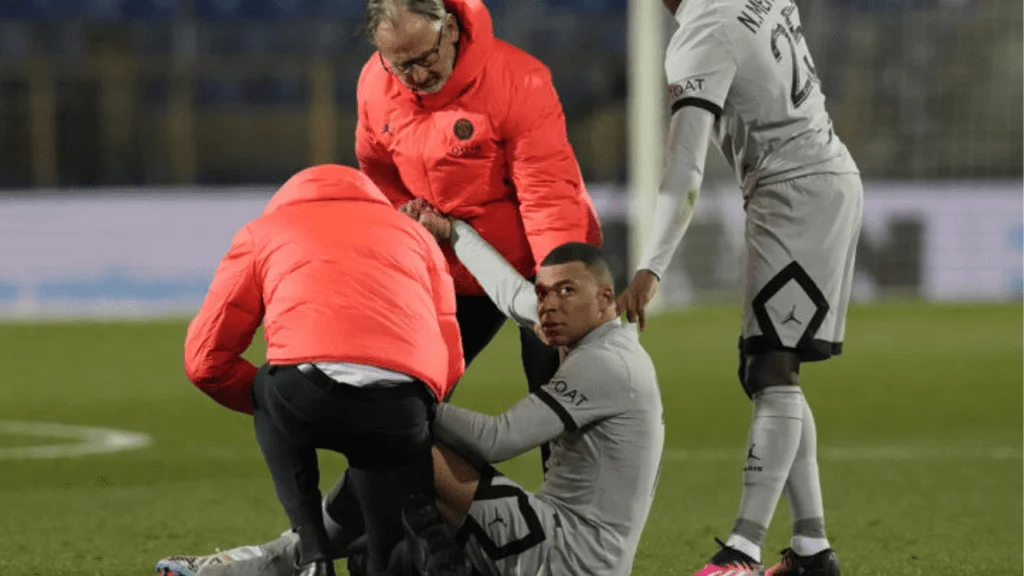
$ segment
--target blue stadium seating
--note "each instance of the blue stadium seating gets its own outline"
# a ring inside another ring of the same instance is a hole
[[[242,101],[243,88],[241,80],[234,78],[227,79],[221,78],[201,78],[196,83],[196,96],[195,103],[201,107],[214,107],[229,104],[236,104]]]
[[[300,74],[282,74],[278,76],[254,78],[245,82],[245,101],[250,104],[260,106],[302,106],[308,101],[308,80]]]
[[[322,0],[322,14],[327,17],[341,17],[351,19],[363,18],[365,5],[365,0]]]
[[[31,36],[28,27],[17,22],[4,22],[0,24],[0,59],[4,60],[21,61],[28,59],[31,54]]]
[[[170,82],[166,77],[144,79],[141,81],[142,99],[147,105],[154,106],[160,106],[164,105],[168,102],[170,94]]]
[[[181,0],[0,0],[0,19],[21,20],[52,21],[60,20],[69,21],[78,19],[95,20],[105,20],[154,21],[168,19],[174,17],[180,8]]]
[[[609,14],[610,13],[624,13],[627,9],[627,0],[543,0],[543,4],[548,8],[568,12]]]
[[[65,0],[0,0],[0,19],[25,20],[55,20],[62,17],[62,8],[70,7],[70,3]]]
[[[83,0],[74,3],[69,14],[68,12],[61,13],[64,19],[71,19],[77,17],[90,20],[120,20],[124,19],[124,15],[121,11],[125,0]]]
[[[507,4],[511,1],[516,1],[514,0],[483,0],[485,5],[491,13],[493,17],[500,17],[504,14]]]
[[[300,75],[281,74],[277,76],[234,78],[204,78],[197,81],[196,94],[196,104],[201,107],[211,107],[241,105],[264,106],[286,105],[299,106],[307,102],[308,96],[308,82]]]
[[[122,13],[124,17],[130,20],[143,21],[157,21],[170,19],[175,17],[182,9],[183,0],[125,0],[123,4]]]
[[[197,17],[203,20],[212,21],[235,20],[277,20],[313,16],[317,0],[196,0],[195,8]]]
[[[340,105],[348,106],[354,109],[356,102],[356,91],[358,80],[362,67],[365,62],[365,56],[357,60],[354,58],[343,66],[339,66],[335,67],[335,81],[334,90],[335,102]]]

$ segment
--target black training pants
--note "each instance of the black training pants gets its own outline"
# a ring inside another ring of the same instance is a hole
[[[257,373],[254,384],[254,424],[257,439],[271,473],[277,495],[300,539],[300,564],[332,558],[323,519],[316,449],[327,449],[344,454],[348,460],[353,489],[361,510],[368,537],[368,553],[378,573],[385,573],[392,549],[403,538],[402,508],[410,495],[422,495],[434,501],[433,471],[428,416],[433,396],[422,382],[405,383],[387,387],[358,387],[337,383],[321,372],[304,373],[294,366],[272,367],[266,364]]]

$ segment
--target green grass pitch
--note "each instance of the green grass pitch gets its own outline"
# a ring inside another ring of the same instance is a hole
[[[177,553],[206,554],[216,547],[263,542],[287,527],[246,417],[222,409],[192,387],[182,373],[183,320],[151,323],[0,324],[3,383],[0,387],[0,419],[106,427],[149,434],[153,444],[138,450],[68,459],[0,459],[0,576],[129,576],[151,574],[155,559]],[[844,356],[803,368],[802,381],[816,416],[828,532],[848,575],[894,576],[1019,575],[1022,571],[1022,305],[934,306],[910,303],[853,307],[850,314]],[[633,570],[637,576],[688,575],[716,549],[712,536],[726,537],[737,510],[750,407],[735,378],[738,307],[697,308],[655,318],[642,337],[658,368],[666,412],[666,454],[655,504]],[[507,327],[469,371],[453,401],[496,414],[525,393],[515,334]],[[535,451],[499,467],[531,489],[540,483],[539,456]],[[764,555],[771,561],[788,540],[788,510],[782,500],[768,536]],[[322,487],[327,488],[344,467],[343,458],[322,454]],[[0,454],[12,447],[39,445],[39,437],[0,436]],[[249,356],[260,361],[263,349],[258,344]]]

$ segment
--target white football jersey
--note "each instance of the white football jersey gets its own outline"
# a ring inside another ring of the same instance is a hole
[[[846,147],[834,132],[812,59],[804,40],[797,5],[791,0],[685,0],[675,16],[679,25],[668,46],[665,62],[672,112],[690,104],[706,109],[717,115],[711,138],[734,171],[745,195],[757,186],[817,173],[856,173],[858,169]]]

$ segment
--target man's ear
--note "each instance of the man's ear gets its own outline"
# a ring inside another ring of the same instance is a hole
[[[452,14],[446,14],[444,27],[449,28],[446,32],[452,39],[452,44],[458,44],[460,37],[460,30],[457,18]]]
[[[616,300],[616,296],[613,284],[605,283],[599,289],[599,296],[602,300],[602,309],[615,305]]]

